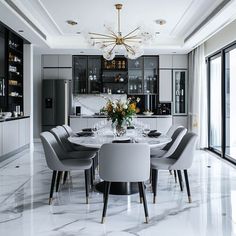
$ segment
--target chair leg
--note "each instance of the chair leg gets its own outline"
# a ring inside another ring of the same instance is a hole
[[[156,201],[157,188],[158,176],[158,170],[154,169],[152,169],[152,174],[153,178],[152,182],[153,196],[153,202],[155,205]]]
[[[94,184],[93,179],[94,181],[94,178],[93,165],[90,169],[90,181],[91,189],[93,189]]]
[[[58,192],[60,184],[61,178],[63,172],[62,171],[58,171],[56,183],[56,192]]]
[[[103,210],[102,218],[101,223],[103,224],[105,220],[107,208],[108,200],[108,198],[110,190],[111,182],[106,182],[105,187],[106,187],[105,192],[105,196]]]
[[[141,191],[143,198],[143,203],[145,215],[145,223],[148,223],[149,219],[148,212],[147,204],[146,195],[145,191],[144,182],[140,182],[138,183],[140,186]]]
[[[85,179],[85,183],[86,197],[86,204],[88,204],[89,192],[89,173],[90,169],[86,169],[88,170],[84,170]]]
[[[180,190],[183,191],[183,184],[182,177],[181,170],[177,170],[178,177],[180,186]]]
[[[49,200],[49,206],[51,204],[53,196],[53,192],[55,184],[56,177],[57,173],[57,171],[53,171],[51,183],[50,193]]]
[[[139,182],[138,181],[139,194],[140,200],[140,204],[144,203],[143,202],[143,198],[141,186]]]
[[[188,176],[188,174],[187,170],[184,170],[184,174],[186,185],[187,192],[188,196],[189,203],[191,203],[192,202],[190,190]]]
[[[66,171],[64,172],[63,181],[63,186],[65,184],[68,176],[68,171]]]
[[[172,170],[169,170],[170,175],[172,175]]]
[[[175,183],[177,183],[177,174],[175,169],[174,172]]]

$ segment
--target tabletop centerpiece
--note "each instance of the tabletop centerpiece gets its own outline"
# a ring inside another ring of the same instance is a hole
[[[140,98],[136,98],[132,97],[124,101],[119,99],[120,100],[115,100],[113,101],[109,99],[108,100],[106,104],[102,109],[102,111],[106,114],[107,118],[107,119],[112,121],[112,127],[115,128],[115,132],[118,137],[119,137],[125,134],[127,125],[131,126],[132,117],[136,114],[137,104],[140,100]]]

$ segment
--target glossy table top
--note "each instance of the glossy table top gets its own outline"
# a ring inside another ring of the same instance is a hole
[[[147,136],[145,137],[141,134],[138,133],[134,130],[127,130],[126,134],[124,136],[120,137],[115,137],[112,131],[113,130],[106,129],[101,131],[100,131],[96,134],[94,136],[84,137],[79,137],[73,136],[75,137],[69,137],[68,140],[72,143],[85,146],[87,147],[96,148],[100,148],[103,144],[107,143],[111,143],[114,140],[124,140],[131,139],[132,142],[139,143],[146,143],[152,148],[160,147],[170,142],[171,138],[165,135],[160,135],[159,137],[155,138],[151,138]]]

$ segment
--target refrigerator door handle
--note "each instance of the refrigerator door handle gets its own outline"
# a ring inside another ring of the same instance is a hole
[[[64,85],[65,93],[65,114],[64,112],[65,115],[64,120],[64,124],[68,125],[68,101],[69,103],[68,98],[69,94],[68,93],[68,83],[69,82],[65,81],[65,87]]]

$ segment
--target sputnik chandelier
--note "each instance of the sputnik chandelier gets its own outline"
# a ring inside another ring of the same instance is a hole
[[[90,38],[89,40],[92,46],[93,46],[101,50],[103,54],[103,57],[107,60],[112,60],[115,56],[115,48],[122,49],[126,50],[125,51],[124,56],[130,59],[135,59],[143,55],[143,49],[142,47],[144,43],[151,40],[153,36],[152,35],[152,34],[147,32],[141,31],[141,27],[138,27],[133,30],[125,35],[124,37],[122,34],[120,25],[120,11],[122,8],[122,4],[115,4],[116,9],[118,12],[118,18],[117,33],[109,27],[108,28],[105,24],[104,26],[109,33],[107,34],[94,33],[90,32],[89,34]]]

